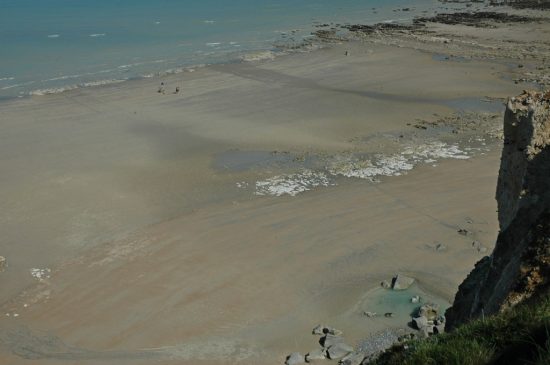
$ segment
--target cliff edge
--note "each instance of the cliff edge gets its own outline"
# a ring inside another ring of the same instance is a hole
[[[496,195],[500,230],[495,249],[491,255],[480,260],[472,271],[460,286],[453,305],[446,313],[448,330],[477,317],[496,313],[546,291],[550,283],[550,92],[544,93],[524,91],[522,94],[508,101],[504,121],[504,141]]]

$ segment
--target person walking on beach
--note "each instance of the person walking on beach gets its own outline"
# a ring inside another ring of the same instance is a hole
[[[175,94],[178,94],[180,90],[179,86],[178,88],[177,86],[175,89]]]
[[[161,82],[160,86],[158,90],[158,93],[162,93],[163,95],[165,93],[164,86],[164,82]]]

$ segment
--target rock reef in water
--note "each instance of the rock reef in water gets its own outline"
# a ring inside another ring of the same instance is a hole
[[[550,280],[550,93],[526,92],[508,101],[504,122],[504,141],[496,195],[500,230],[494,252],[477,263],[474,269],[460,286],[453,305],[446,313],[448,330],[479,316],[493,314],[515,305],[548,289]]]

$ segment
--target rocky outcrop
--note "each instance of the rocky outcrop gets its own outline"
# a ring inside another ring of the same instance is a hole
[[[495,313],[514,305],[546,289],[550,280],[550,93],[525,92],[519,96],[508,101],[504,122],[504,144],[497,188],[498,215],[500,230],[494,252],[477,263],[474,269],[460,286],[453,305],[447,312],[447,329],[451,329],[460,324],[483,315]]]

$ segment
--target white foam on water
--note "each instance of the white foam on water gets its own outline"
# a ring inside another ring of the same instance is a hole
[[[0,88],[0,90],[6,90],[18,87],[30,85],[35,83],[35,81],[32,81],[28,82],[16,84],[9,85],[4,87]]]
[[[57,94],[76,89],[83,88],[108,85],[115,84],[127,81],[127,79],[110,79],[106,80],[101,80],[90,82],[83,83],[56,88],[39,89],[31,91],[28,95],[35,96],[42,96],[46,95]]]
[[[249,62],[253,62],[267,60],[273,60],[275,57],[275,53],[271,51],[260,51],[256,52],[250,53],[244,55],[241,57],[242,61]]]
[[[408,156],[412,160],[416,162],[424,162],[429,159],[468,159],[471,157],[456,144],[450,145],[440,141],[433,141],[425,144],[415,145],[411,145],[405,148],[401,155]]]
[[[58,34],[52,34],[47,36],[49,38],[58,38],[61,36]]]
[[[379,176],[398,176],[405,172],[413,169],[414,165],[405,157],[398,155],[392,155],[388,156],[384,155],[378,155],[372,160],[360,160],[354,157],[348,158],[341,158],[329,164],[328,169],[331,175],[357,178],[368,179],[372,180]]]
[[[257,181],[255,184],[255,195],[264,196],[279,196],[286,195],[295,196],[300,193],[311,190],[314,188],[322,186],[325,187],[335,185],[325,173],[308,170],[304,170],[298,173],[277,176],[261,181]]]
[[[0,81],[11,81],[15,79],[14,77],[2,77],[4,78],[0,78]]]
[[[221,45],[221,43],[219,42],[213,42],[209,43],[206,43],[206,46],[212,47],[216,47]]]
[[[204,23],[207,24],[213,24],[216,22],[213,20],[204,20]]]
[[[328,169],[331,174],[349,177],[361,178],[373,180],[377,177],[382,176],[400,176],[413,169],[417,164],[424,163],[432,164],[441,159],[469,159],[470,157],[465,149],[460,149],[458,145],[450,145],[440,141],[432,141],[424,144],[414,145],[407,146],[401,154],[385,155],[380,154],[369,160],[361,160],[356,157],[341,157],[329,163]]]
[[[90,34],[89,37],[104,37],[108,34],[104,33],[93,33],[95,34]]]

